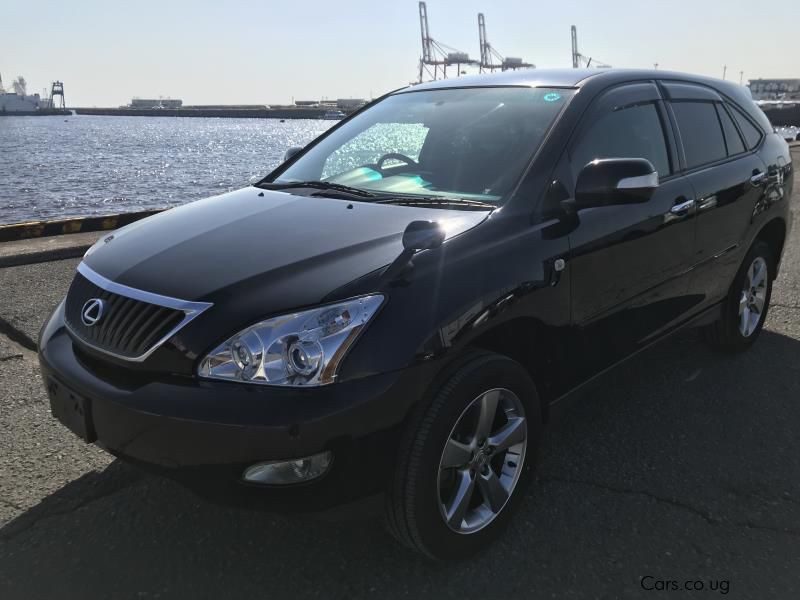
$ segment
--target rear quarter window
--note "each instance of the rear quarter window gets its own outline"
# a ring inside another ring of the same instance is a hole
[[[716,106],[720,121],[722,125],[728,152],[729,155],[735,155],[745,151],[745,147],[741,137],[732,119],[722,104],[717,103]]]
[[[731,110],[731,112],[736,120],[745,139],[748,150],[755,148],[760,142],[763,135],[762,131],[751,122],[749,118],[744,115],[736,106],[728,105]]]

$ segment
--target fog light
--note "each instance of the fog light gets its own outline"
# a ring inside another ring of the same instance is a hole
[[[332,452],[328,451],[303,458],[285,461],[268,462],[258,463],[246,468],[243,474],[243,478],[246,482],[262,484],[283,485],[298,483],[314,479],[324,474],[331,464],[333,457]]]

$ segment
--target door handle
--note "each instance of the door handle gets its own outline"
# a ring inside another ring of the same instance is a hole
[[[755,171],[751,177],[750,181],[752,185],[757,186],[761,185],[766,179],[766,173],[759,171]]]
[[[691,209],[695,204],[695,199],[690,199],[674,205],[669,211],[673,214],[679,215],[684,213]]]
[[[716,195],[711,195],[697,201],[697,210],[702,211],[710,209],[716,207],[718,202]]]

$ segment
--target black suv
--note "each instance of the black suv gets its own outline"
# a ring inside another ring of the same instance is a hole
[[[541,431],[559,401],[600,373],[686,324],[703,325],[712,344],[728,351],[743,351],[757,339],[766,315],[790,219],[792,165],[788,148],[741,86],[717,80],[659,71],[532,70],[428,83],[388,93],[300,149],[291,149],[282,165],[255,186],[169,210],[109,234],[86,253],[67,296],[40,332],[40,359],[54,415],[88,442],[97,442],[115,455],[172,476],[213,498],[252,505],[315,509],[384,490],[388,528],[401,542],[433,557],[458,557],[479,549],[505,525],[532,478]]]

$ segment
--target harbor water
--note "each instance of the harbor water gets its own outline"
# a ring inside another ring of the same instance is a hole
[[[0,224],[134,211],[176,205],[246,186],[253,178],[265,175],[281,162],[285,150],[291,146],[304,145],[336,122],[321,120],[233,119],[203,118],[72,116],[53,117],[5,117],[0,120]]]

